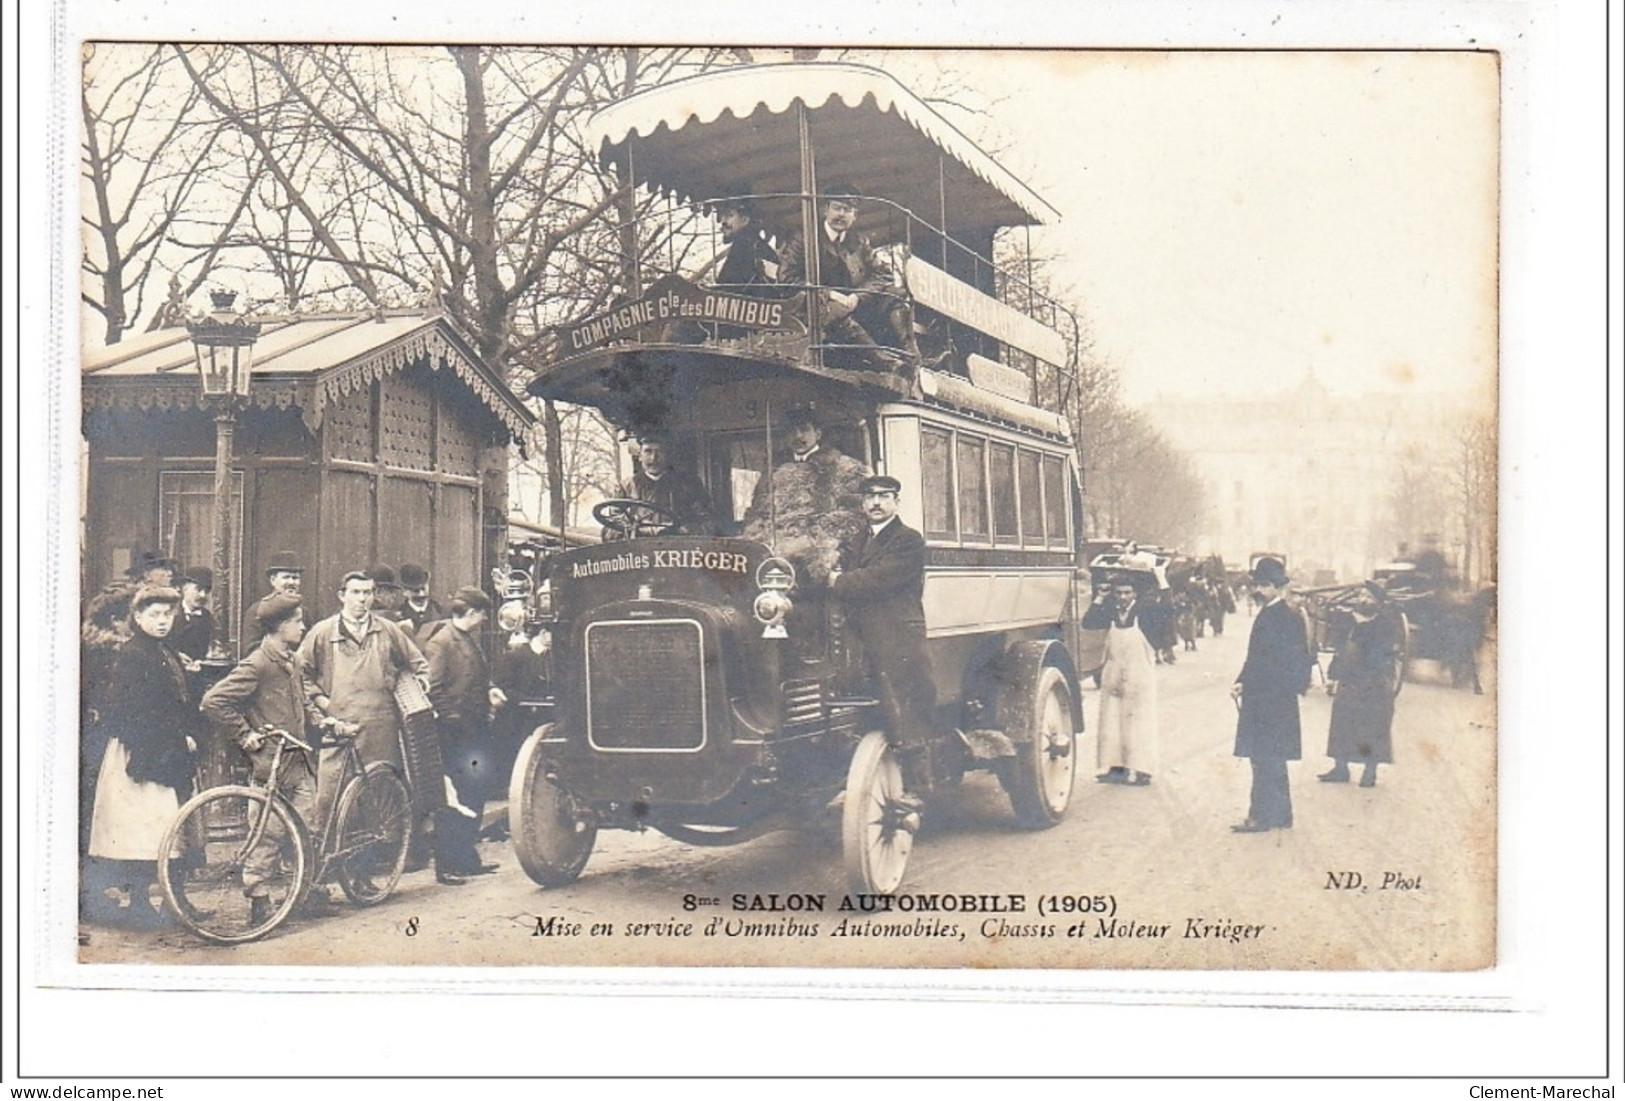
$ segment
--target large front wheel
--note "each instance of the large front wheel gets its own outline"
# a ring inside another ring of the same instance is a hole
[[[1017,745],[1017,756],[1000,778],[1008,777],[1006,785],[1018,823],[1027,829],[1043,829],[1057,824],[1067,812],[1074,787],[1077,764],[1073,695],[1066,675],[1054,666],[1042,667],[1033,686],[1029,710],[1021,711],[1013,729],[1005,731]]]
[[[573,798],[550,777],[543,742],[554,729],[550,723],[535,731],[523,744],[516,759],[509,787],[510,832],[515,852],[524,871],[537,883],[545,887],[562,887],[577,880],[589,858],[596,840],[597,824],[578,808]]]
[[[843,857],[848,884],[855,893],[889,895],[901,884],[918,822],[916,806],[899,800],[904,791],[900,767],[882,732],[873,731],[862,737],[851,761],[844,798],[842,822]]]
[[[286,803],[261,789],[227,785],[202,791],[182,806],[161,843],[157,877],[166,903],[184,927],[203,939],[222,945],[256,941],[280,925],[296,906],[310,868],[311,847],[304,825]],[[256,907],[248,893],[250,889],[267,900]]]
[[[351,902],[368,907],[382,901],[395,889],[404,868],[412,831],[413,813],[410,792],[393,765],[379,760],[368,765],[363,773],[348,784],[341,793],[337,824],[339,843],[332,857],[339,885]]]

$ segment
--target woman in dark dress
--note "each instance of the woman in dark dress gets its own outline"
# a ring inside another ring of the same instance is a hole
[[[1364,763],[1360,787],[1375,786],[1378,764],[1392,762],[1392,728],[1395,700],[1396,658],[1404,646],[1398,616],[1390,613],[1380,587],[1371,586],[1353,610],[1354,624],[1345,643],[1339,648],[1326,677],[1335,691],[1326,754],[1335,761],[1332,769],[1318,777],[1325,782],[1348,782],[1350,762]]]
[[[173,626],[181,594],[170,588],[142,588],[132,598],[130,616],[131,637],[123,643],[113,661],[103,722],[108,739],[98,778],[90,831],[89,853],[105,874],[96,878],[123,885],[129,892],[129,921],[144,925],[156,922],[161,914],[150,898],[161,839],[194,786],[194,761],[202,720],[181,665],[165,641]]]

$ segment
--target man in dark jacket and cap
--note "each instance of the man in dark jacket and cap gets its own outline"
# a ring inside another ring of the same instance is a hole
[[[1250,759],[1253,774],[1248,818],[1231,829],[1244,834],[1292,827],[1293,821],[1287,762],[1301,758],[1301,728],[1298,698],[1309,686],[1310,661],[1304,621],[1283,598],[1289,582],[1284,565],[1278,558],[1261,557],[1251,570],[1251,583],[1262,605],[1253,623],[1245,663],[1233,686],[1232,695],[1240,708],[1233,755]]]
[[[922,535],[896,517],[901,483],[889,475],[874,475],[860,482],[866,524],[845,549],[844,568],[830,571],[829,590],[845,604],[850,623],[854,626],[890,722],[889,741],[897,756],[905,790],[916,810],[934,784],[927,750],[936,695],[926,644],[926,622],[923,607],[925,544]]]
[[[272,554],[265,570],[270,592],[250,606],[245,613],[241,652],[247,654],[258,644],[263,636],[259,615],[266,600],[275,595],[287,595],[298,596],[301,590],[303,566],[296,555],[289,551],[277,551]]]

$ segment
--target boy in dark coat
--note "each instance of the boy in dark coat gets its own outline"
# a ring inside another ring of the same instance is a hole
[[[1249,833],[1288,828],[1293,824],[1287,761],[1301,758],[1301,730],[1298,697],[1309,685],[1310,663],[1303,619],[1282,599],[1289,580],[1282,561],[1262,556],[1252,569],[1252,583],[1263,604],[1253,623],[1245,664],[1231,690],[1240,710],[1233,755],[1250,759],[1253,778],[1248,818],[1232,828],[1235,832]]]

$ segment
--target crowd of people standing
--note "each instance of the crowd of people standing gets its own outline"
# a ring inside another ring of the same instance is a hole
[[[244,658],[211,683],[203,674],[206,664],[227,665],[208,602],[214,576],[205,568],[180,569],[159,554],[140,556],[127,578],[101,591],[87,604],[82,625],[81,916],[147,926],[165,921],[152,893],[163,835],[197,785],[199,760],[212,740],[223,739],[242,754],[235,761],[281,792],[312,828],[324,820],[323,803],[335,796],[338,753],[285,752],[273,778],[270,732],[353,736],[363,761],[387,761],[402,769],[412,790],[417,820],[413,859],[434,864],[437,881],[450,886],[498,868],[478,854],[481,812],[495,772],[489,722],[509,699],[495,683],[480,635],[493,603],[478,587],[459,588],[444,607],[430,595],[430,573],[415,563],[350,571],[337,584],[338,612],[310,625],[298,558],[279,551],[266,569],[268,592],[249,607],[243,627]],[[245,867],[243,892],[259,907],[274,847]],[[318,889],[310,898],[318,909],[326,900]]]
[[[1318,658],[1303,613],[1288,599],[1290,580],[1281,560],[1262,556],[1249,573],[1256,611],[1244,663],[1230,690],[1238,711],[1233,755],[1249,761],[1252,777],[1248,814],[1232,829],[1243,834],[1290,828],[1294,822],[1286,762],[1303,757],[1299,698],[1309,689]],[[1169,607],[1165,580],[1152,556],[1125,555],[1095,573],[1093,599],[1082,620],[1083,629],[1105,631],[1096,740],[1099,783],[1148,786],[1159,768],[1161,741],[1157,683],[1167,625],[1156,609]],[[1362,765],[1361,787],[1375,787],[1378,767],[1393,760],[1392,735],[1399,656],[1404,650],[1404,626],[1381,584],[1367,582],[1350,605],[1351,628],[1324,677],[1333,700],[1326,753],[1335,763],[1318,779],[1330,783],[1350,781],[1350,764]]]

